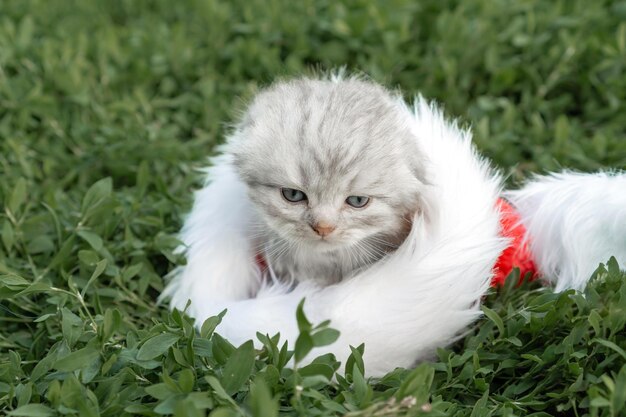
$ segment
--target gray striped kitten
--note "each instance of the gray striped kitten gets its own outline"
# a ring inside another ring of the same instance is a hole
[[[412,218],[417,211],[424,209],[425,173],[425,157],[418,147],[416,138],[410,127],[411,114],[401,99],[375,84],[358,79],[337,80],[299,79],[293,81],[277,83],[257,95],[247,110],[234,135],[232,151],[237,172],[248,187],[248,194],[258,213],[258,223],[253,226],[257,249],[274,275],[285,282],[300,282],[311,280],[324,285],[335,283],[379,260],[402,243],[410,231]]]

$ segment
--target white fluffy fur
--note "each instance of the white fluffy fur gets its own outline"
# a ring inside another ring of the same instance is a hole
[[[525,185],[522,189],[506,193],[507,198],[516,206],[528,231],[531,250],[543,276],[555,283],[557,292],[570,288],[582,290],[592,273],[611,256],[615,256],[621,267],[626,267],[626,173],[604,173],[588,174],[564,172],[545,176],[539,176]]]
[[[187,265],[178,269],[163,296],[171,298],[171,306],[181,309],[191,300],[188,313],[202,323],[206,318],[229,309],[217,331],[236,344],[255,338],[256,331],[272,334],[279,333],[293,345],[298,334],[294,310],[301,299],[306,296],[305,313],[315,323],[328,319],[342,335],[333,345],[313,351],[310,357],[330,351],[343,361],[349,356],[349,346],[364,343],[367,375],[380,376],[397,367],[407,367],[433,354],[436,348],[451,343],[479,314],[479,302],[489,285],[494,264],[506,243],[499,235],[499,217],[494,205],[501,191],[501,180],[474,150],[470,133],[446,121],[437,109],[420,98],[416,103],[409,123],[428,159],[427,169],[432,185],[430,217],[415,216],[411,233],[397,251],[351,278],[326,287],[309,280],[291,289],[279,283],[263,284],[261,274],[254,261],[253,240],[250,224],[255,221],[255,213],[242,182],[236,174],[228,145],[223,150],[223,155],[213,159],[206,186],[196,194],[195,203],[182,231],[182,239],[186,245]],[[592,177],[563,174],[537,180],[522,190],[508,195],[524,215],[533,239],[533,248],[544,272],[559,277],[558,288],[581,287],[597,263],[614,253],[626,262],[624,198],[624,176],[597,175]],[[602,239],[621,230],[620,241]],[[579,183],[584,183],[584,193],[575,195]],[[597,222],[601,216],[613,217],[613,221]]]

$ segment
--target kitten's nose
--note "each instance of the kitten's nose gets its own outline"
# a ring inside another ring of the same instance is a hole
[[[322,222],[319,223],[311,224],[311,228],[319,235],[323,237],[327,236],[328,235],[333,232],[336,228],[334,225],[332,225]]]

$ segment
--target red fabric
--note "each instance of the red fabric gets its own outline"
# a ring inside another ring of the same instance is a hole
[[[257,253],[259,254],[256,254],[255,259],[257,265],[261,271],[265,271],[267,268],[267,263],[264,257],[261,253]]]
[[[516,210],[504,199],[498,198],[497,205],[501,215],[500,222],[502,236],[506,237],[511,239],[510,245],[502,252],[495,265],[491,286],[503,285],[507,277],[515,267],[520,268],[520,281],[524,278],[527,273],[531,273],[531,280],[537,278],[537,269],[525,239],[526,229],[520,221],[520,217]],[[262,254],[258,253],[255,258],[257,266],[264,272],[267,268],[267,264]]]
[[[497,206],[500,212],[501,216],[500,220],[501,232],[503,236],[511,239],[511,243],[501,254],[496,263],[494,270],[494,276],[491,283],[492,287],[504,284],[506,278],[515,267],[520,268],[520,282],[527,273],[531,273],[531,280],[537,278],[538,273],[529,248],[528,243],[525,239],[526,229],[521,222],[519,213],[505,200],[501,198],[497,200]]]

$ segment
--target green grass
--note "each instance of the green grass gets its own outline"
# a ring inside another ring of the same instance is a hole
[[[408,97],[419,92],[444,104],[447,114],[473,126],[478,146],[515,182],[531,173],[567,167],[588,170],[626,165],[626,1],[467,0],[315,1],[53,1],[5,0],[0,3],[0,414],[19,416],[237,415],[460,416],[626,416],[626,278],[614,262],[599,270],[586,293],[555,294],[535,284],[490,294],[485,301],[486,316],[454,347],[440,350],[436,359],[413,370],[396,370],[380,380],[365,381],[358,348],[347,365],[322,356],[315,364],[295,371],[284,366],[289,354],[276,339],[264,338],[265,349],[256,353],[248,343],[236,348],[213,332],[217,319],[206,322],[200,335],[195,333],[189,318],[156,305],[165,274],[183,260],[173,254],[176,233],[200,179],[198,172],[247,98],[276,77],[300,74],[314,68],[346,68],[363,71],[386,85],[401,87]],[[321,343],[333,332],[308,329],[301,317],[302,330]]]

